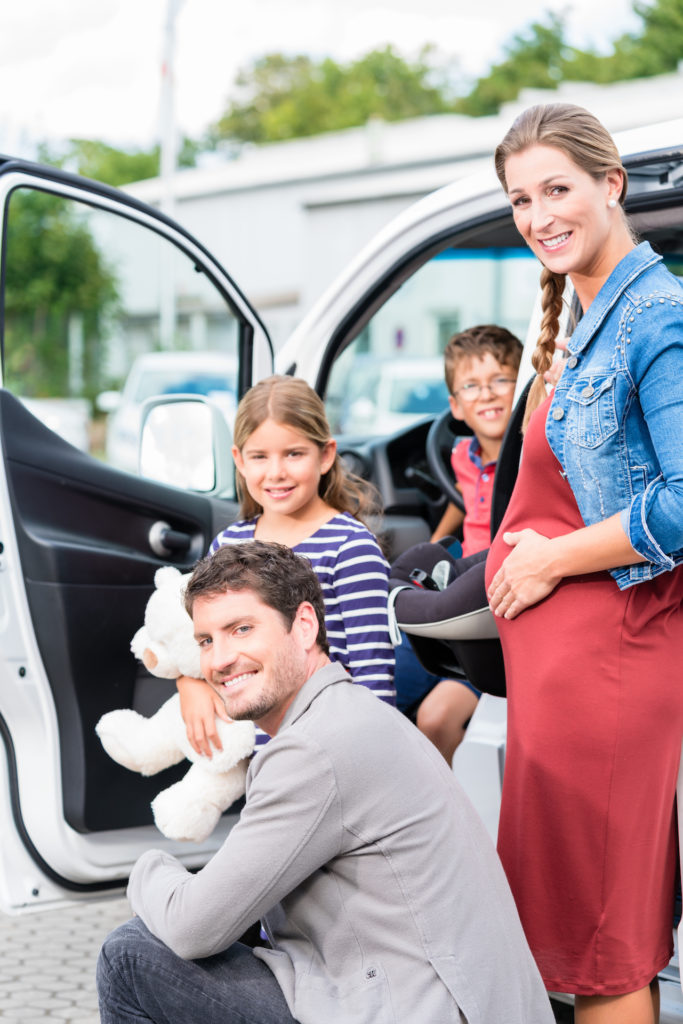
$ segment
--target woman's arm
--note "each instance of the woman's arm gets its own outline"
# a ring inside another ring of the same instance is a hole
[[[582,575],[647,561],[631,545],[621,523],[621,516],[617,514],[603,521],[555,538],[547,538],[531,529],[503,534],[503,541],[513,548],[491,582],[487,592],[491,609],[497,616],[512,620],[523,611],[547,597],[561,580],[570,576]]]
[[[648,477],[646,489],[635,494],[630,507],[624,514],[624,526],[634,547],[655,565],[670,569],[674,566],[669,555],[683,548],[683,447],[680,442],[683,431],[683,302],[659,302],[642,305],[642,314],[636,318],[631,344],[627,346],[629,365],[638,394],[637,398],[658,463],[659,475]]]

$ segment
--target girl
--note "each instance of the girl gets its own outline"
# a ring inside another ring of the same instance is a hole
[[[508,741],[498,846],[530,945],[548,989],[575,993],[576,1024],[653,1024],[658,1018],[657,975],[671,957],[675,859],[674,798],[683,731],[680,652],[683,648],[683,368],[683,287],[647,244],[634,242],[622,209],[628,181],[612,138],[594,117],[580,108],[560,104],[533,108],[520,115],[495,153],[497,173],[510,199],[517,228],[542,265],[544,319],[534,362],[538,375],[530,397],[528,426],[517,484],[486,563],[489,600],[499,622],[508,686]],[[546,398],[543,376],[552,361],[567,274],[584,312],[568,344],[568,357],[552,398]]]
[[[352,677],[392,704],[396,701],[393,680],[394,653],[389,633],[387,605],[388,567],[376,540],[361,519],[374,511],[371,487],[348,472],[338,455],[328,425],[322,401],[304,380],[286,376],[273,376],[254,385],[241,400],[236,415],[232,453],[237,470],[237,486],[243,518],[227,527],[211,543],[209,554],[222,545],[254,539],[279,542],[309,558],[321,583],[326,611],[326,625],[332,660],[340,661]],[[214,715],[229,720],[220,699],[204,682],[183,677],[178,681],[182,711],[191,744],[199,753],[210,755],[210,742],[218,746]],[[257,747],[268,740],[264,733],[257,735]]]

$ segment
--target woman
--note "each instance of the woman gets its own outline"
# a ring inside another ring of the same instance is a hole
[[[578,1024],[653,1024],[658,1018],[657,975],[671,956],[675,862],[674,795],[683,734],[683,569],[683,321],[683,288],[648,245],[635,243],[622,209],[628,179],[610,135],[590,113],[571,105],[548,105],[522,113],[496,151],[497,173],[510,199],[517,228],[542,264],[544,318],[533,363],[538,375],[531,390],[522,462],[516,488],[487,560],[487,595],[499,621],[508,681],[508,746],[498,846],[532,948],[548,989],[575,993]],[[552,398],[547,398],[543,378],[552,360],[567,275],[584,311],[569,343],[568,358]]]

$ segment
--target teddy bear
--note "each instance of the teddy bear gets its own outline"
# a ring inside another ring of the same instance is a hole
[[[130,709],[115,710],[102,715],[95,730],[109,756],[122,766],[145,775],[152,775],[187,758],[192,764],[183,779],[159,793],[152,802],[154,820],[160,831],[170,839],[202,842],[210,835],[224,810],[244,793],[248,758],[254,749],[255,729],[252,721],[225,723],[217,717],[217,728],[223,749],[214,751],[211,758],[196,753],[189,742],[181,713],[179,693],[175,693],[149,719]],[[176,567],[164,566],[155,572],[155,588],[146,607],[144,623],[131,640],[131,651],[153,675],[174,680],[182,674],[201,679],[199,648],[194,638],[192,621],[183,604],[184,589],[190,574],[182,574]]]

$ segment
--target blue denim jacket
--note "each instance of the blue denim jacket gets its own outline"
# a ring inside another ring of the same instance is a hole
[[[622,524],[633,548],[648,560],[643,563],[610,570],[621,590],[653,577],[683,562],[683,284],[667,270],[647,242],[639,244],[617,265],[578,324],[569,344],[569,354],[548,413],[546,437],[566,476],[587,526],[620,512]]]

